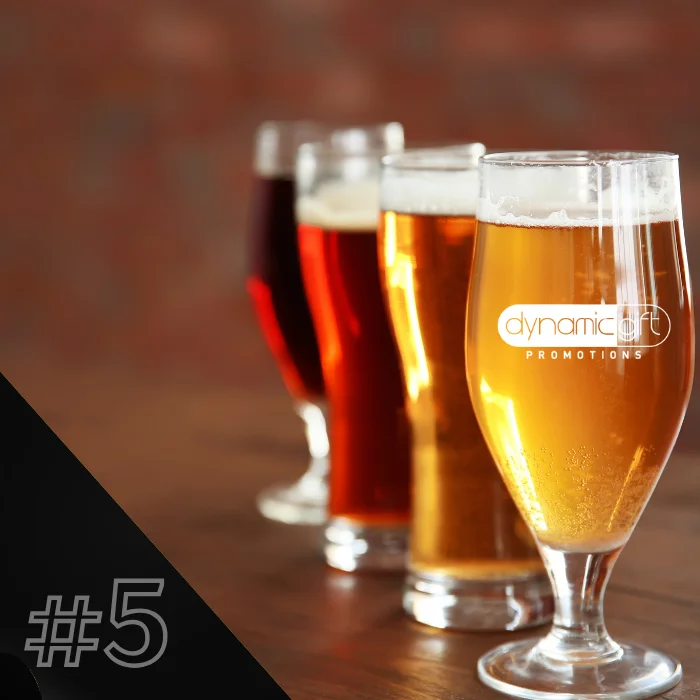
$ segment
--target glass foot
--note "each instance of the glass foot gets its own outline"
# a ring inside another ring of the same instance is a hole
[[[288,485],[274,485],[261,492],[257,499],[258,508],[262,515],[268,519],[288,524],[321,525],[326,521],[328,494],[326,479],[307,473],[295,483]]]
[[[470,631],[495,631],[525,629],[551,621],[554,607],[551,585],[545,574],[517,581],[467,581],[445,576],[411,573],[406,578],[403,596],[403,606],[406,613],[418,622],[437,628]]]
[[[408,527],[393,525],[389,526],[371,525],[363,525],[340,518],[333,518],[327,526],[325,532],[324,554],[328,565],[339,570],[350,572],[359,570],[374,571],[405,571],[408,548]]]
[[[478,664],[478,676],[484,684],[504,694],[535,700],[635,700],[652,697],[673,688],[682,678],[682,670],[679,662],[666,654],[640,645],[620,644],[620,650],[605,660],[594,663],[581,661],[573,663],[551,660],[538,650],[539,640],[525,640],[506,644],[495,648],[480,658]]]

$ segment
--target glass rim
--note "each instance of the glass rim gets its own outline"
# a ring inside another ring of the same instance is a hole
[[[404,129],[401,122],[394,121],[363,124],[347,124],[331,128],[327,137],[321,138],[315,138],[299,145],[298,157],[309,155],[334,158],[357,157],[380,158],[384,155],[402,151],[404,146]],[[400,149],[395,145],[400,142]]]
[[[405,151],[420,150],[441,150],[460,149],[477,144],[484,145],[479,142],[447,140],[422,140],[413,139],[405,141]],[[503,152],[507,149],[500,149],[499,152]],[[486,147],[486,151],[490,150]]]
[[[476,142],[460,143],[441,146],[409,147],[399,152],[384,155],[381,160],[382,170],[386,171],[409,172],[460,172],[477,169],[480,157],[487,151],[483,143]]]
[[[358,148],[349,147],[347,145],[335,144],[319,141],[307,142],[300,145],[297,152],[297,160],[308,156],[329,158],[334,159],[357,158],[380,159],[384,156],[395,152],[388,146],[381,146],[375,145]]]
[[[294,119],[266,120],[259,123],[254,131],[258,137],[267,132],[273,131],[284,132],[309,129],[317,130],[320,132],[329,130],[328,125],[324,122],[312,119],[304,118],[306,119]]]
[[[591,150],[546,150],[542,151],[525,150],[497,153],[487,153],[479,159],[483,164],[504,167],[595,167],[599,166],[610,167],[647,163],[670,162],[676,161],[680,158],[677,153],[662,151],[613,151]]]
[[[266,119],[258,123],[257,128],[268,128],[278,126],[288,127],[290,126],[311,124],[327,126],[326,123],[319,120],[307,117],[307,118],[276,119]]]

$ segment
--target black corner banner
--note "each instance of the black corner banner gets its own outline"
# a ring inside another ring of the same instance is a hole
[[[0,413],[1,419],[0,482],[0,700],[40,698],[44,700],[189,698],[250,697],[260,700],[283,700],[289,697],[218,618],[13,387],[0,375]]]

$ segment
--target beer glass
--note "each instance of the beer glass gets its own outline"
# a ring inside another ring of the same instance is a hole
[[[297,214],[302,273],[319,342],[330,413],[330,460],[329,519],[325,531],[324,552],[328,565],[343,570],[371,569],[380,570],[403,569],[405,564],[410,483],[410,432],[405,411],[403,385],[398,353],[388,319],[378,270],[377,239],[380,159],[383,155],[403,149],[403,130],[398,123],[344,131],[328,143],[306,144],[299,149],[297,164]]]
[[[583,152],[493,153],[482,158],[475,255],[468,297],[466,355],[469,387],[481,429],[508,488],[535,537],[554,589],[555,609],[552,629],[544,638],[507,643],[486,654],[478,662],[479,677],[487,685],[513,696],[538,699],[645,698],[664,692],[678,683],[682,674],[680,663],[664,653],[635,644],[617,642],[608,635],[603,618],[603,595],[613,567],[647,503],[674,446],[688,405],[694,369],[694,333],[692,301],[682,222],[678,159],[673,153]]]
[[[379,256],[392,322],[403,365],[408,412],[412,428],[412,512],[409,567],[403,598],[404,610],[416,620],[435,627],[471,630],[511,630],[539,624],[550,619],[553,605],[551,588],[533,538],[508,494],[479,429],[471,403],[465,373],[465,313],[469,272],[472,262],[478,194],[477,159],[486,152],[483,144],[467,144],[453,148],[411,149],[383,159],[380,209]]]
[[[258,495],[258,508],[267,518],[288,523],[319,524],[325,522],[327,503],[328,442],[325,414],[325,392],[318,345],[301,277],[294,208],[295,196],[294,170],[297,150],[301,143],[326,138],[331,128],[312,122],[265,122],[258,129],[256,137],[252,209],[250,224],[250,240],[251,256],[247,285],[262,332],[273,355],[287,389],[294,402],[294,409],[304,422],[311,459],[307,471],[294,483],[273,485]]]

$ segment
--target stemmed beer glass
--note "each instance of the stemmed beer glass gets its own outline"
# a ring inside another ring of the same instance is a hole
[[[304,422],[311,459],[307,470],[295,483],[271,485],[258,496],[258,508],[267,518],[288,523],[321,524],[326,518],[329,444],[325,416],[325,392],[319,350],[301,276],[294,207],[295,199],[294,171],[297,151],[302,143],[326,138],[331,132],[330,127],[307,121],[272,121],[261,124],[256,133],[252,209],[250,225],[250,267],[247,279],[247,288],[254,305],[259,324],[294,403],[294,409]]]
[[[478,675],[484,683],[506,694],[535,699],[646,698],[674,687],[682,676],[680,664],[667,654],[635,644],[618,643],[609,636],[603,620],[603,595],[613,567],[648,501],[676,441],[688,403],[694,368],[694,333],[692,301],[683,230],[677,156],[671,153],[583,152],[492,153],[481,158],[476,244],[467,303],[466,358],[468,384],[480,427],[508,489],[536,539],[554,590],[556,608],[552,629],[544,638],[512,642],[490,651],[478,661]]]
[[[297,154],[302,144],[323,143],[329,149],[340,148],[357,157],[348,159],[350,169],[370,149],[381,143],[390,151],[403,149],[403,126],[398,123],[364,126],[332,126],[310,121],[271,121],[261,124],[256,133],[253,196],[250,230],[251,252],[247,288],[252,299],[260,326],[294,404],[294,409],[304,422],[311,460],[306,471],[297,481],[287,484],[273,484],[257,496],[259,511],[267,518],[287,523],[317,525],[325,522],[328,508],[329,450],[326,391],[318,342],[302,277],[295,210],[297,185]],[[314,176],[302,165],[301,173],[304,179]]]

